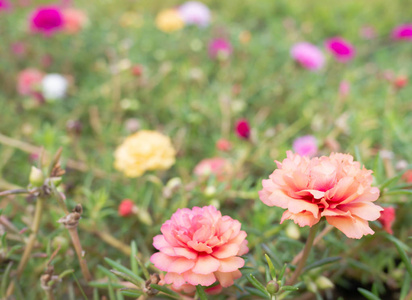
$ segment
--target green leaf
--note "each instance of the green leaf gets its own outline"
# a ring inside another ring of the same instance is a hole
[[[97,269],[107,276],[108,277],[114,280],[115,280],[118,278],[106,268],[100,265],[97,265]]]
[[[143,272],[143,274],[146,280],[149,280],[150,279],[150,275],[146,267],[138,257],[139,256],[135,255],[135,258]]]
[[[281,270],[279,275],[279,279],[282,280],[286,270],[287,266],[287,264],[284,264],[283,268]]]
[[[162,286],[155,284],[151,284],[150,286],[154,289],[155,289],[174,298],[175,299],[180,299],[180,295],[177,293],[164,286]]]
[[[270,274],[273,280],[276,280],[276,271],[272,262],[270,258],[266,253],[265,256],[265,257],[267,261],[269,268]]]
[[[245,289],[247,291],[251,294],[262,298],[269,299],[269,297],[266,293],[262,293],[260,290],[250,287],[246,286]]]
[[[136,274],[132,272],[132,271],[120,264],[108,258],[103,259],[113,268],[122,273],[127,274],[130,278],[134,279],[134,282],[138,282],[143,283],[146,281],[144,280]]]
[[[405,265],[406,268],[410,276],[412,276],[412,265],[410,259],[403,248],[404,248],[404,244],[401,242],[396,238],[390,235],[387,235],[387,238],[393,242],[398,251],[401,258],[401,259]]]
[[[280,289],[280,290],[285,291],[295,291],[299,290],[299,288],[295,286],[282,286]]]
[[[303,273],[307,271],[327,264],[333,263],[340,260],[342,258],[340,257],[328,257],[330,258],[325,258],[317,261],[307,266],[303,269]]]
[[[381,300],[380,298],[369,291],[365,289],[361,288],[357,288],[358,292],[362,294],[366,299],[371,300]]]
[[[204,287],[200,285],[197,285],[196,288],[197,295],[198,295],[200,300],[207,300],[207,296],[204,290]]]
[[[252,274],[250,274],[246,276],[247,279],[252,285],[263,293],[268,297],[270,296],[266,289],[263,285],[263,284],[258,281]]]
[[[133,273],[138,275],[139,273],[138,263],[137,262],[135,258],[137,255],[137,248],[136,243],[137,242],[133,241],[131,243],[131,250],[130,261],[131,269]]]
[[[379,188],[381,192],[382,193],[384,189],[390,186],[394,183],[396,182],[402,177],[403,173],[400,174],[394,177],[388,179],[382,183],[379,187]]]
[[[88,283],[89,286],[102,289],[107,289],[108,287],[108,282],[92,281]],[[120,288],[124,288],[124,285],[117,283],[113,283],[112,281],[111,285],[116,289]]]
[[[6,269],[2,275],[2,280],[0,288],[0,296],[6,294],[7,285],[10,272],[11,272],[11,268],[14,262],[10,261],[7,266]]]
[[[391,190],[384,193],[386,197],[387,196],[404,195],[412,195],[412,190],[408,190],[404,189],[406,190]]]
[[[411,275],[410,277],[409,273],[405,273],[405,276],[404,281],[401,288],[399,300],[404,300],[408,293],[410,289]]]
[[[112,269],[111,272],[119,277],[120,277],[125,280],[132,283],[136,286],[139,287],[141,282],[137,281],[133,278],[129,276],[129,275],[119,271],[115,270]]]
[[[112,300],[116,300],[116,298],[112,284],[110,279],[109,277],[108,283],[108,287],[109,299]]]
[[[136,289],[127,288],[124,288],[120,289],[121,294],[126,296],[131,297],[137,298],[144,294],[143,291]]]

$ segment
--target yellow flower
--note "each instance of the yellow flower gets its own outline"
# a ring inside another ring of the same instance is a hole
[[[179,30],[184,27],[184,22],[183,20],[176,9],[168,9],[161,11],[157,16],[155,22],[156,22],[156,26],[162,31],[167,32],[171,32]]]
[[[116,150],[114,154],[115,158],[114,166],[117,170],[121,171],[128,177],[138,177],[148,170],[164,170],[170,168],[175,162],[175,156],[176,152],[172,145],[170,138],[156,131],[142,130],[126,138],[126,139]]]

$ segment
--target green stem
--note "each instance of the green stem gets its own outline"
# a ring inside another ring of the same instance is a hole
[[[24,252],[17,269],[17,279],[20,278],[24,270],[32,252],[35,242],[37,238],[37,234],[39,230],[45,199],[41,197],[39,197],[36,202],[36,206],[34,218],[32,225],[31,231],[32,231],[27,242]],[[14,282],[12,281],[9,286],[7,292],[6,297],[11,296],[14,291]]]
[[[305,265],[307,259],[310,253],[311,247],[312,249],[313,243],[319,226],[319,222],[310,228],[309,236],[308,237],[304,248],[302,257],[290,280],[289,279],[288,285],[294,285],[296,281],[301,273]]]

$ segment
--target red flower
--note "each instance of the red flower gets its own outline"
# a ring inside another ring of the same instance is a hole
[[[247,120],[243,119],[240,120],[236,122],[236,132],[239,137],[244,139],[248,139],[250,135],[250,126]]]
[[[398,76],[398,77],[394,79],[393,84],[396,89],[401,89],[405,87],[408,83],[408,77],[404,76]]]
[[[133,213],[134,203],[134,202],[129,199],[124,199],[120,204],[118,208],[118,212],[120,216],[125,217],[130,215]]]
[[[395,220],[396,215],[395,212],[395,208],[393,207],[385,207],[381,214],[380,218],[378,220],[382,225],[385,231],[386,231],[390,234],[393,234],[392,226]]]

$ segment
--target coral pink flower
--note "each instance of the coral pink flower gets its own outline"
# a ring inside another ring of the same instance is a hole
[[[217,149],[221,151],[225,151],[225,152],[230,150],[232,146],[230,142],[231,141],[229,141],[225,139],[219,139],[216,144]]]
[[[310,135],[306,135],[295,139],[293,143],[293,151],[302,156],[308,156],[310,157],[316,155],[317,151],[318,151],[317,140],[314,136]]]
[[[159,269],[167,272],[164,279],[167,284],[172,284],[175,289],[187,284],[209,286],[218,281],[224,288],[233,285],[234,281],[242,276],[239,270],[244,265],[244,261],[240,256],[246,254],[248,250],[245,231],[240,231],[241,223],[228,216],[224,216],[213,206],[206,206],[202,208],[198,207],[179,209],[172,215],[171,219],[165,222],[161,228],[162,235],[155,236],[153,240],[154,247],[160,251],[151,256],[150,261]]]
[[[410,183],[412,183],[412,170],[407,170],[402,176],[402,178],[405,182]]]
[[[17,80],[17,90],[19,94],[26,96],[33,95],[36,91],[36,89],[41,86],[40,85],[44,76],[44,74],[38,70],[32,68],[28,68],[19,72]]]
[[[48,36],[57,31],[63,28],[64,22],[62,13],[58,7],[52,6],[43,6],[45,7],[40,7],[35,10],[32,14],[30,22],[31,22],[31,29],[35,32],[41,32]]]
[[[412,24],[404,24],[397,27],[393,30],[391,35],[393,40],[412,40]]]
[[[231,172],[232,166],[228,160],[224,158],[218,157],[213,157],[215,158],[204,159],[197,164],[193,171],[195,175],[200,177],[212,175],[212,174],[215,175],[218,181],[223,181]]]
[[[236,133],[239,137],[244,139],[248,139],[250,135],[250,127],[249,122],[245,119],[241,119],[236,122]]]
[[[396,77],[393,81],[393,86],[397,89],[401,89],[405,87],[408,83],[408,77],[407,77],[403,75]]]
[[[64,28],[63,28],[67,33],[72,34],[79,32],[80,30],[84,28],[88,21],[88,18],[84,11],[77,9],[71,8],[67,8],[62,11],[64,23]]]
[[[118,208],[118,214],[123,217],[131,215],[133,212],[133,210],[135,205],[133,201],[129,199],[123,199]]]
[[[337,153],[333,153],[329,156],[316,157],[311,159],[288,151],[286,159],[282,162],[276,161],[278,168],[271,174],[267,180],[262,180],[263,188],[259,193],[260,198],[267,206],[276,206],[287,209],[282,215],[281,223],[287,219],[291,219],[300,226],[311,226],[319,222],[321,218],[325,217],[327,222],[340,230],[350,238],[360,238],[364,235],[375,233],[369,226],[368,221],[373,221],[379,218],[382,208],[372,203],[379,197],[379,188],[371,187],[372,179],[372,171],[360,167],[359,162],[354,162],[352,155]]]
[[[326,47],[338,61],[342,62],[346,62],[350,60],[354,57],[355,53],[355,50],[353,46],[349,42],[344,39],[339,37],[328,39],[325,44]]]
[[[209,56],[213,59],[226,59],[231,55],[232,51],[232,47],[229,41],[225,39],[221,38],[219,38],[211,41],[208,48]]]
[[[393,207],[385,207],[381,213],[381,215],[379,219],[378,220],[382,225],[385,231],[386,231],[390,234],[393,234],[392,226],[395,220],[396,215],[395,214],[395,208]]]
[[[298,43],[293,46],[291,50],[291,54],[292,58],[301,64],[305,68],[309,70],[316,71],[321,69],[324,65],[325,60],[322,52],[315,46],[311,44],[306,42],[301,42],[303,43]]]

